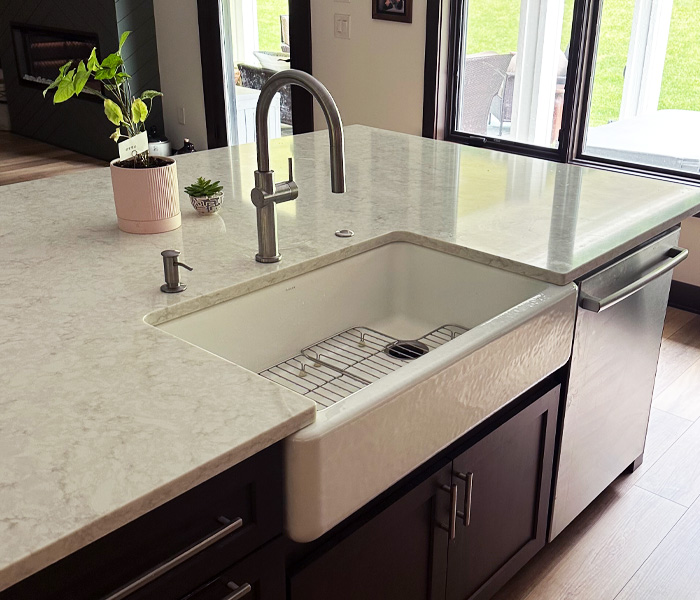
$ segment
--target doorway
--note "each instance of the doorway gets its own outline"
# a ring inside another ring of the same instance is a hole
[[[208,141],[209,149],[255,141],[255,110],[261,87],[276,72],[291,68],[299,69],[311,73],[310,0],[198,0],[199,22]],[[297,87],[282,89],[275,99],[270,111],[268,125],[271,137],[279,137],[313,130],[312,98]]]

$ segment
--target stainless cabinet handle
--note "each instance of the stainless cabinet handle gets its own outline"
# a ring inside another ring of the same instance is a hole
[[[242,527],[244,521],[240,518],[230,521],[224,517],[219,517],[219,522],[223,523],[224,527],[216,531],[172,558],[166,561],[114,592],[104,598],[104,600],[121,600],[137,590],[152,582],[182,563],[196,555],[215,543]]]
[[[455,476],[466,482],[465,490],[464,511],[457,514],[463,519],[463,523],[466,528],[470,525],[471,517],[472,498],[473,480],[473,473],[471,472],[464,473],[456,472]]]
[[[234,591],[223,598],[222,600],[238,600],[244,597],[252,591],[251,584],[245,583],[240,586],[231,581],[227,583],[227,587],[228,587]]]
[[[451,486],[445,485],[440,486],[440,489],[450,494],[450,517],[448,526],[437,524],[440,528],[448,532],[449,536],[449,540],[454,540],[456,536],[457,505],[458,501],[458,486],[455,484]]]
[[[598,313],[603,311],[611,307],[632,295],[643,288],[647,284],[665,274],[687,258],[689,250],[677,247],[672,247],[667,251],[665,260],[637,280],[617,291],[603,298],[591,296],[582,292],[579,303],[580,307],[586,310]]]

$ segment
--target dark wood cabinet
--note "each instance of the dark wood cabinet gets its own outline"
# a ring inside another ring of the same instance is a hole
[[[457,483],[460,513],[455,539],[450,544],[448,555],[447,600],[482,600],[490,597],[545,545],[551,485],[560,387],[555,387],[453,460],[453,482]]]
[[[406,486],[407,492],[396,489],[396,500],[387,499],[383,509],[336,544],[318,551],[320,555],[290,570],[289,600],[394,600],[484,600],[489,598],[545,545],[560,391],[560,386],[550,382],[526,395],[490,424],[447,449],[427,478],[416,473],[414,487]]]
[[[185,596],[182,600],[223,600],[234,595],[232,600],[286,600],[286,585],[284,565],[284,555],[285,547],[284,538],[280,537],[234,565],[206,584]],[[233,594],[238,591],[238,598]]]
[[[545,545],[560,389],[555,375],[487,419],[316,542],[296,545],[282,535],[283,461],[281,444],[271,447],[1,593],[0,600],[102,600],[115,597],[121,600],[382,600],[487,600]],[[160,568],[174,560],[171,569]]]
[[[282,488],[283,482],[282,447],[278,444],[261,452],[43,570],[0,593],[0,600],[92,600],[112,597],[115,592],[139,580],[159,567],[175,560],[175,566],[151,578],[149,584],[133,586],[128,600],[177,600],[216,576],[282,533]]]
[[[448,526],[450,510],[450,494],[444,490],[449,490],[450,468],[448,464],[425,480],[336,545],[305,565],[290,577],[290,600],[388,600],[392,599],[411,600],[444,599],[448,533],[438,525]]]

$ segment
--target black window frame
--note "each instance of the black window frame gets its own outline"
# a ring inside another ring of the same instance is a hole
[[[700,186],[700,173],[687,173],[676,170],[595,156],[583,152],[591,95],[603,0],[575,0],[574,5],[565,90],[558,147],[550,148],[461,132],[456,129],[456,106],[459,90],[458,76],[469,0],[428,1],[426,33],[426,51],[423,132],[423,136],[434,138],[438,129],[437,116],[440,100],[438,91],[441,60],[447,59],[445,87],[444,139],[452,142],[554,161],[634,174]],[[445,29],[442,22],[448,18],[448,49],[446,58],[441,56],[441,34]]]

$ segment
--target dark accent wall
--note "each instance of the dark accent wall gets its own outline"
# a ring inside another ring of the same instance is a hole
[[[98,54],[102,57],[117,49],[120,32],[131,28],[135,32],[124,53],[127,58],[127,67],[134,77],[134,89],[159,89],[155,28],[152,0],[3,0],[0,4],[0,62],[3,63],[12,132],[105,160],[117,157],[117,146],[108,138],[114,128],[106,119],[100,102],[82,96],[54,106],[49,97],[44,98],[41,89],[20,83],[14,53],[10,24],[17,23],[97,34],[98,40]],[[162,131],[162,115],[159,100],[155,100],[157,109],[149,120],[148,125],[157,125]]]
[[[117,30],[119,37],[125,31],[132,32],[122,52],[127,72],[132,75],[131,83],[133,92],[137,95],[146,90],[154,90],[161,91],[160,82],[153,0],[115,0]],[[163,126],[162,100],[158,98],[153,101],[153,108],[146,125],[155,126],[163,133]]]

